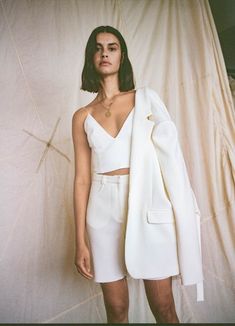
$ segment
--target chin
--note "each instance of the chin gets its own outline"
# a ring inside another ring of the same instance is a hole
[[[106,69],[100,69],[96,71],[99,73],[102,77],[102,75],[104,76],[109,75],[113,75],[118,73],[118,70],[114,70],[109,68],[108,70],[107,68],[109,67],[105,67]]]

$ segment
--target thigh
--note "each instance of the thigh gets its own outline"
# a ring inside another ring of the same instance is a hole
[[[129,303],[129,299],[128,286],[126,277],[116,281],[104,283],[101,283],[101,286],[104,298],[104,301],[106,308],[110,307],[121,306],[125,306],[128,310]]]
[[[154,316],[158,324],[159,323],[180,323],[176,313],[173,295],[172,290],[172,276],[164,279],[158,280],[144,280],[145,287],[149,305]]]
[[[166,304],[172,301],[173,300],[172,285],[172,277],[168,277],[168,278],[157,280],[144,280],[145,289],[148,300],[150,304]]]

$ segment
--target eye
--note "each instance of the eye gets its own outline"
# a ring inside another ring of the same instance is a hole
[[[112,47],[111,46],[110,51],[116,51],[118,49],[114,47]]]

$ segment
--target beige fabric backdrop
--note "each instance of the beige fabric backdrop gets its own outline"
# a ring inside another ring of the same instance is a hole
[[[73,264],[74,246],[73,208],[72,199],[74,168],[74,158],[71,131],[71,119],[74,111],[92,99],[94,95],[80,91],[80,76],[83,65],[85,44],[92,30],[99,25],[109,24],[121,30],[128,44],[130,58],[135,72],[136,86],[150,86],[158,92],[166,104],[177,126],[191,182],[202,213],[202,244],[205,281],[205,301],[196,303],[196,288],[173,283],[177,311],[182,322],[231,322],[235,321],[234,302],[234,189],[235,173],[234,132],[235,118],[232,98],[220,45],[208,2],[201,0],[92,0],[30,0],[0,0],[0,6],[0,120],[0,173],[1,181],[0,214],[0,322],[78,323],[87,322],[106,322],[100,287],[78,275]],[[154,322],[147,304],[142,282],[130,279],[130,322]]]

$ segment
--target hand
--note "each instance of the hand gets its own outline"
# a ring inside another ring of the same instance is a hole
[[[82,247],[77,249],[75,259],[75,264],[78,272],[84,277],[88,279],[92,279],[93,278],[93,274],[91,272],[91,265],[90,252],[87,246],[85,245]]]

